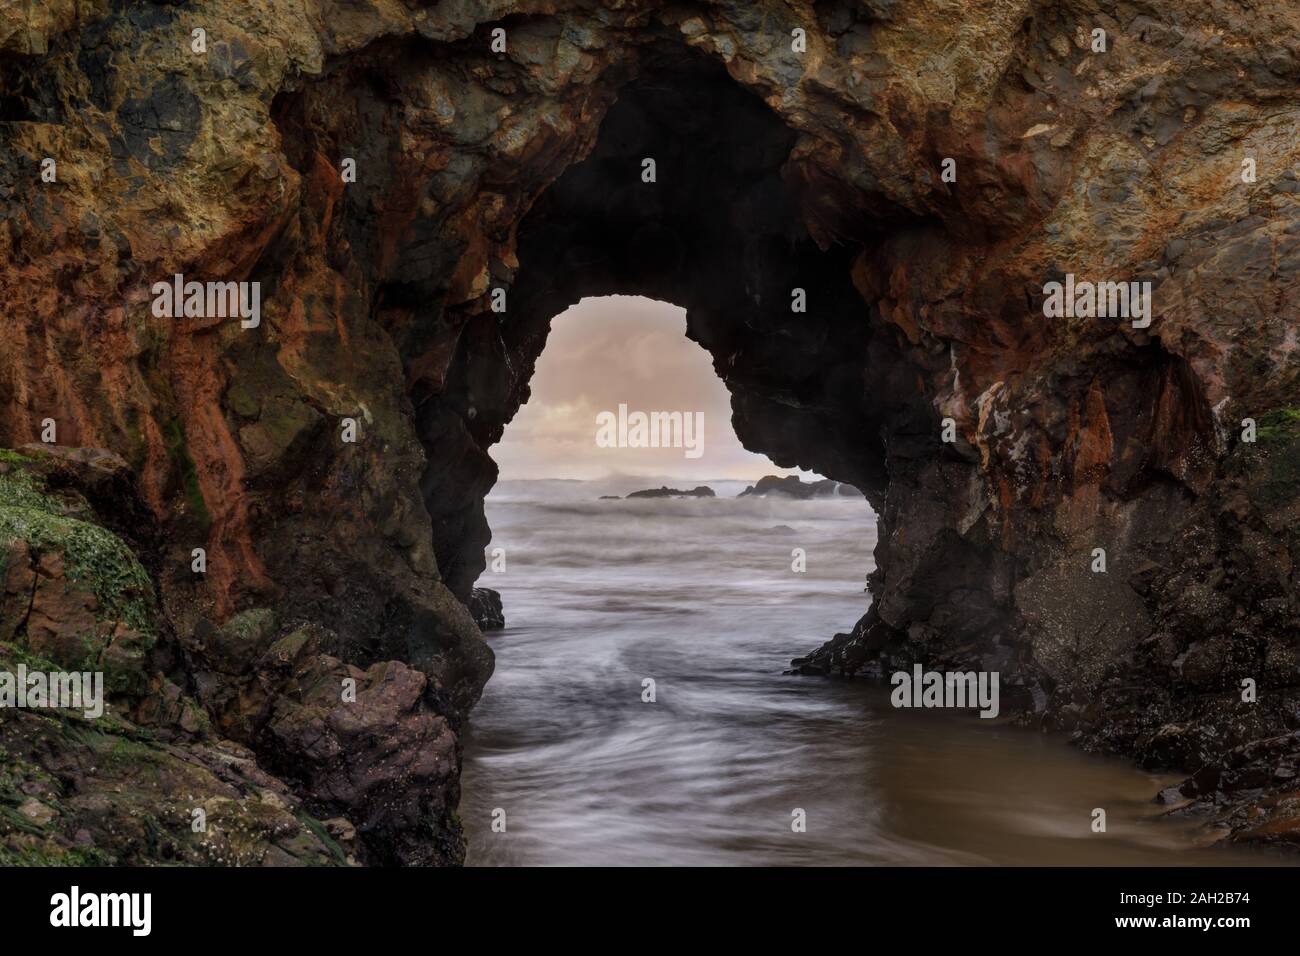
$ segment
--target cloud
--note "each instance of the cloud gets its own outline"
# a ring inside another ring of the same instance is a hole
[[[689,479],[730,478],[753,479],[769,473],[784,473],[763,456],[744,450],[731,427],[730,393],[713,371],[710,354],[686,337],[686,311],[670,304],[639,297],[613,296],[583,300],[555,318],[531,383],[532,397],[506,429],[503,440],[490,451],[504,479],[537,478],[598,478],[615,472],[665,475]],[[599,448],[595,443],[597,413],[616,411],[620,403],[632,410],[704,413],[704,453],[699,459],[685,459],[682,449]]]

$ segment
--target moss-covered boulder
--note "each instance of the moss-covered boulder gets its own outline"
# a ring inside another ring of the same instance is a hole
[[[103,672],[104,700],[78,708],[50,699],[0,702],[0,865],[341,865],[351,861],[353,851],[348,820],[322,823],[308,814],[289,786],[258,767],[252,751],[212,735],[209,714],[154,665],[152,651],[167,635],[151,577],[127,541],[104,525],[106,513],[128,523],[136,505],[119,458],[92,450],[32,449],[30,454],[0,450],[0,672],[12,686],[20,673]],[[252,611],[235,617],[216,633],[218,653],[232,661],[259,655],[276,622],[271,611]]]
[[[1279,408],[1260,416],[1257,423],[1257,442],[1249,461],[1251,496],[1258,506],[1269,513],[1273,523],[1280,527],[1292,525],[1300,512],[1300,408]]]
[[[158,614],[152,579],[131,549],[116,535],[95,522],[93,510],[77,491],[50,487],[42,461],[7,451],[0,458],[0,639],[48,660],[64,669],[102,671],[110,694],[140,695],[148,685],[147,660],[158,634]]]
[[[34,447],[0,453],[0,673],[90,671],[104,673],[105,706],[79,709],[62,705],[0,706],[0,864],[190,864],[247,865],[447,864],[463,860],[464,847],[452,800],[460,754],[451,724],[433,705],[444,690],[423,671],[392,660],[357,667],[330,652],[340,644],[335,634],[315,626],[282,630],[278,614],[269,608],[248,608],[219,623],[197,615],[197,626],[177,634],[177,594],[169,591],[165,613],[155,593],[153,532],[125,463],[110,452]]]
[[[192,651],[199,670],[210,670],[227,675],[239,675],[245,673],[270,647],[277,635],[278,619],[274,611],[264,608],[254,608],[236,614],[219,627],[201,618],[196,628]]]

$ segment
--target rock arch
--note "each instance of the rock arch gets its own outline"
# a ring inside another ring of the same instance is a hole
[[[801,663],[804,670],[848,672],[920,659],[999,669],[1031,718],[1153,762],[1217,768],[1190,791],[1234,786],[1232,747],[1294,732],[1300,605],[1296,590],[1297,370],[1296,12],[1280,2],[1246,13],[1223,1],[1172,13],[1155,4],[993,2],[964,19],[933,3],[418,2],[305,0],[293,5],[212,0],[181,7],[121,0],[92,9],[68,2],[0,15],[6,95],[0,113],[0,182],[5,200],[0,287],[16,318],[0,348],[0,445],[21,446],[54,414],[63,443],[111,449],[127,460],[164,543],[152,558],[174,644],[202,664],[205,631],[243,609],[276,604],[285,619],[322,627],[321,651],[356,667],[405,660],[432,681],[422,706],[457,725],[490,674],[490,656],[462,603],[479,567],[491,445],[522,399],[550,317],[583,294],[671,289],[732,392],[738,434],[757,449],[864,487],[884,522],[870,616]],[[149,284],[172,273],[263,283],[263,328],[149,318]],[[1069,273],[1154,284],[1152,327],[1042,317],[1043,284]],[[435,824],[370,830],[368,858],[387,863],[455,859],[446,814]],[[627,157],[652,148],[660,160],[657,187],[642,190]],[[1232,683],[1240,674],[1260,680],[1260,703],[1242,711]],[[41,158],[60,156],[58,184],[38,186]],[[1263,424],[1261,442],[1242,443],[1236,423],[1248,416]],[[356,446],[335,441],[340,417],[361,424]],[[787,311],[793,285],[810,291],[808,315]],[[201,544],[212,570],[196,582],[188,555]],[[187,39],[202,20],[210,43],[199,59]],[[1244,153],[1257,160],[1257,182],[1235,178]],[[1085,42],[1096,24],[1110,36],[1105,55]],[[1088,571],[1094,547],[1107,547],[1108,572]],[[495,287],[510,292],[504,317],[488,308]],[[507,52],[491,52],[490,33],[504,26]],[[163,667],[192,684],[183,655]],[[956,422],[956,442],[939,441],[941,419]],[[807,52],[791,49],[791,30],[805,30]],[[275,766],[293,776],[292,747]]]

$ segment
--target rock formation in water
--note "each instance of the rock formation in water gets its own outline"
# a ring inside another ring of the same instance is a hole
[[[709,486],[698,486],[690,490],[683,490],[662,486],[657,489],[649,489],[632,492],[625,496],[629,499],[658,498],[686,498],[693,497],[697,498],[716,497],[715,493]]]
[[[996,669],[1031,722],[1071,731],[1082,744],[1193,772],[1184,793],[1218,804],[1240,838],[1300,840],[1295,771],[1300,716],[1300,384],[1297,313],[1300,284],[1300,9],[1287,0],[895,2],[891,0],[194,0],[52,0],[0,9],[0,286],[8,319],[0,350],[0,445],[107,449],[126,465],[85,452],[19,483],[12,506],[83,525],[8,524],[0,547],[17,596],[66,575],[82,538],[116,535],[114,566],[0,634],[3,651],[73,667],[84,652],[117,673],[112,727],[24,750],[40,716],[0,712],[8,772],[0,830],[9,854],[80,853],[117,828],[105,788],[161,746],[187,791],[259,817],[254,858],[345,859],[344,832],[362,863],[457,862],[464,847],[457,818],[459,727],[492,670],[492,657],[467,607],[489,535],[481,502],[497,476],[489,451],[524,399],[552,317],[585,295],[644,294],[676,302],[732,394],[735,430],[749,448],[862,489],[881,518],[868,617],[801,663],[806,671],[850,673],[920,663]],[[1051,283],[1151,283],[1150,323],[1045,312]],[[121,860],[198,859],[180,806],[106,850]],[[257,282],[258,317],[230,318],[241,298],[160,311],[157,297],[177,275],[183,283]],[[95,780],[77,769],[104,739],[118,735],[126,755]]]
[[[802,499],[841,496],[849,496],[862,497],[861,492],[849,485],[830,479],[824,479],[805,483],[796,475],[782,477],[778,476],[766,476],[753,485],[746,487],[737,497],[774,495]]]
[[[483,631],[503,629],[505,625],[504,609],[500,593],[494,589],[474,587],[472,591],[468,607],[478,627]]]

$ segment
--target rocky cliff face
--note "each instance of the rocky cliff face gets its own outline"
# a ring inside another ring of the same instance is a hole
[[[122,487],[100,489],[106,515],[134,501],[152,536],[132,543],[158,594],[159,622],[140,669],[144,682],[168,680],[212,725],[204,734],[244,749],[315,813],[355,826],[362,862],[455,862],[458,727],[491,671],[491,655],[466,608],[488,538],[481,500],[496,478],[489,450],[523,400],[552,315],[585,295],[635,292],[677,302],[732,394],[736,430],[747,446],[861,488],[882,517],[871,614],[800,666],[845,673],[915,661],[999,669],[1031,720],[1073,730],[1083,742],[1196,772],[1187,795],[1235,794],[1236,832],[1295,839],[1293,784],[1300,717],[1298,277],[1300,273],[1300,12],[1289,2],[991,2],[414,0],[55,0],[0,12],[0,280],[9,319],[0,348],[0,445],[16,447],[54,433],[57,446],[108,449],[126,461]],[[258,327],[206,314],[159,318],[152,286],[181,273],[187,280],[260,282]],[[1043,315],[1046,282],[1151,282],[1152,322]],[[9,638],[23,648],[60,639],[30,621]],[[345,676],[357,681],[365,714],[334,704]],[[53,560],[11,533],[19,568]]]

